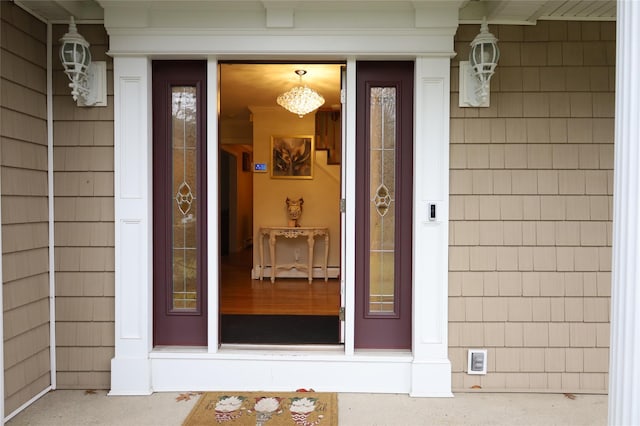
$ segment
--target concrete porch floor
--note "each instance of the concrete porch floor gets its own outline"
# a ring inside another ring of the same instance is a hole
[[[339,398],[339,426],[391,425],[395,426],[426,425],[607,425],[607,396],[576,394],[573,400],[562,394],[508,393],[456,393],[454,398],[411,398],[407,395],[389,394],[352,394],[340,393]],[[180,400],[180,393],[155,393],[149,396],[107,396],[105,391],[90,393],[84,391],[58,390],[49,393],[9,421],[6,425],[63,425],[68,426],[83,425],[180,425],[197,401],[200,395],[193,396],[188,400]]]

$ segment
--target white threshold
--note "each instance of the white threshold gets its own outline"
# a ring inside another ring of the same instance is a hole
[[[329,392],[406,393],[411,392],[411,377],[413,357],[410,351],[367,350],[357,351],[352,355],[345,355],[343,347],[326,345],[310,347],[295,346],[231,345],[222,345],[217,353],[208,353],[205,348],[156,348],[150,354],[152,391],[279,391],[294,391],[301,388]]]

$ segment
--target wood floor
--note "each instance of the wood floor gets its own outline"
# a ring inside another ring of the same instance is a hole
[[[295,315],[338,315],[340,306],[340,288],[338,279],[330,279],[327,283],[322,279],[314,279],[311,285],[306,279],[279,278],[272,284],[267,277],[263,281],[251,279],[251,249],[239,253],[221,257],[221,267],[220,310],[222,314],[272,314]]]

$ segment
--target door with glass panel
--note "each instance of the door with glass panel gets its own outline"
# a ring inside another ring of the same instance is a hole
[[[380,348],[411,349],[412,273],[412,190],[413,168],[413,62],[357,62],[356,185],[359,189],[356,202],[356,277],[355,348]]]
[[[207,345],[206,267],[206,201],[205,196],[206,150],[206,61],[154,61],[152,65],[153,103],[153,317],[153,327],[154,345]]]

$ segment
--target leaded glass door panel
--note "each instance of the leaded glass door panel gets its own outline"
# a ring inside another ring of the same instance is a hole
[[[153,125],[154,132],[153,153],[154,221],[153,225],[154,271],[154,345],[207,345],[206,325],[207,321],[206,290],[205,281],[206,273],[204,236],[206,232],[205,167],[205,143],[206,61],[154,61],[153,66]]]
[[[411,321],[412,249],[411,245],[413,152],[413,62],[358,62],[357,67],[357,130],[356,163],[357,187],[361,189],[356,204],[357,225],[356,230],[356,267],[355,348],[399,348],[406,349],[411,347]]]

